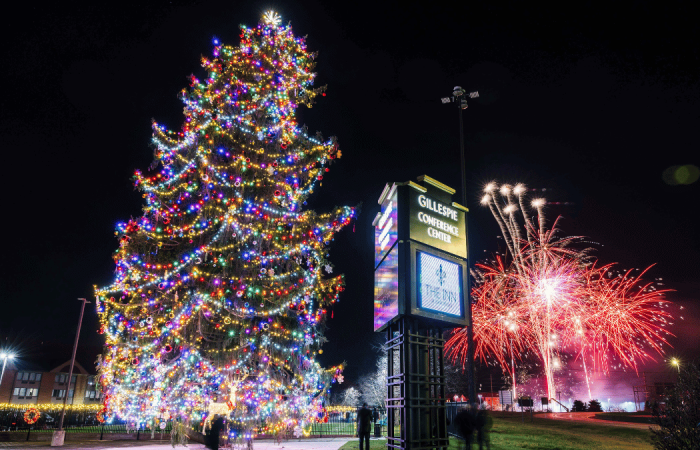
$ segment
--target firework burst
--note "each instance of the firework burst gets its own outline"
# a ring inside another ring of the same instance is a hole
[[[554,372],[565,353],[582,361],[590,395],[588,360],[592,370],[607,372],[616,358],[625,366],[636,370],[638,363],[653,358],[653,352],[662,355],[671,319],[664,296],[665,290],[657,290],[652,284],[643,282],[642,277],[648,269],[635,276],[631,271],[617,273],[613,264],[598,267],[580,237],[557,237],[558,219],[550,229],[546,228],[543,210],[546,203],[543,199],[533,199],[530,204],[536,216],[531,218],[532,211],[527,208],[526,189],[523,184],[498,186],[494,183],[488,183],[481,203],[489,207],[501,230],[507,247],[507,254],[477,265],[472,274],[476,281],[472,290],[475,355],[483,360],[493,358],[512,378],[515,387],[515,361],[530,353],[537,355],[544,370],[549,398],[554,397]],[[454,332],[446,344],[449,356],[464,363],[467,352],[466,328]]]

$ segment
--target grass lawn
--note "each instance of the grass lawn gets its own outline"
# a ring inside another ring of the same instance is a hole
[[[542,449],[553,450],[588,450],[593,449],[638,450],[652,450],[649,431],[629,428],[543,419],[534,418],[532,423],[527,415],[523,424],[520,414],[494,413],[494,426],[490,436],[492,450]],[[386,449],[386,440],[375,440],[370,443],[371,450]],[[461,440],[452,438],[450,442],[450,450],[461,450],[465,447]],[[346,450],[359,448],[358,439],[354,439],[340,448]],[[478,445],[472,448],[478,449]]]

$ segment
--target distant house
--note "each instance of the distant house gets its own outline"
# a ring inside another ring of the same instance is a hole
[[[501,405],[498,392],[483,392],[478,394],[478,401],[479,405],[489,409],[496,410],[502,407]],[[468,403],[468,397],[461,395],[454,395],[452,398],[447,400],[448,402],[463,403]]]
[[[487,408],[492,410],[496,410],[500,409],[501,405],[499,400],[499,396],[498,392],[483,392],[478,394],[479,399],[481,404]]]

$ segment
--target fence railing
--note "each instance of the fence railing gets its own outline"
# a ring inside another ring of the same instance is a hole
[[[64,425],[64,430],[68,433],[99,433],[103,434],[130,433],[150,433],[154,431],[157,433],[165,433],[169,434],[172,428],[171,423],[167,423],[165,428],[156,427],[155,430],[148,426],[134,427],[130,427],[123,423],[99,424],[89,425]],[[58,428],[57,424],[50,424],[53,426],[33,424],[31,425],[23,424],[21,425],[13,425],[9,427],[0,427],[0,432],[26,432],[31,430],[32,433],[53,433]]]
[[[24,419],[25,409],[6,409],[0,411],[0,431],[16,431],[32,429],[37,431],[48,430],[52,431],[57,428],[60,415],[60,411],[42,412],[37,422],[31,425],[27,424]],[[94,412],[78,411],[79,412],[67,411],[64,420],[64,427],[68,433],[69,429],[77,427],[93,427],[102,425],[97,420]]]
[[[140,424],[138,428],[121,421],[113,419],[108,423],[99,423],[94,412],[73,412],[67,411],[64,420],[64,430],[68,433],[97,433],[103,435],[131,433],[145,435],[154,433],[158,435],[169,435],[172,428],[172,421],[167,421],[164,429],[158,423],[153,430],[149,424]],[[348,408],[336,409],[328,406],[326,415],[315,420],[306,431],[307,437],[356,436],[357,424],[357,413],[360,408]],[[57,429],[61,411],[43,412],[36,423],[29,425],[24,420],[24,410],[13,409],[11,410],[0,410],[0,432],[7,433],[52,433]],[[386,409],[373,409],[373,423],[371,432],[373,436],[386,436]]]
[[[328,407],[327,420],[324,416],[320,422],[316,421],[311,425],[310,435],[319,437],[330,436],[355,436],[357,433],[357,414],[359,407],[349,410],[346,407],[339,411],[334,410],[332,407]],[[382,408],[373,409],[373,417],[372,434],[376,436],[386,436],[386,410]]]
[[[101,440],[105,436],[120,434],[135,434],[138,438],[142,435],[153,434],[154,432],[160,436],[169,435],[173,423],[167,422],[164,429],[157,425],[153,430],[147,423],[138,426],[128,425],[125,421],[113,420],[108,423],[101,423],[97,420],[96,413],[92,411],[69,411],[65,414],[63,428],[67,434],[99,434]],[[24,418],[25,409],[10,409],[0,410],[0,433],[8,433],[17,439],[18,435],[26,435],[28,440],[32,434],[47,434],[52,433],[57,429],[61,413],[59,409],[42,412],[38,420],[33,424],[27,424]]]

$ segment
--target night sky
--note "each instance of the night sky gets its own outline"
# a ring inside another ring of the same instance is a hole
[[[3,346],[14,345],[29,360],[48,342],[65,344],[68,359],[79,311],[78,297],[93,298],[92,284],[108,285],[114,278],[115,223],[140,215],[141,196],[130,180],[135,169],[146,169],[152,160],[150,119],[177,130],[182,124],[182,105],[176,97],[191,73],[202,75],[200,55],[211,55],[213,36],[227,44],[238,45],[238,24],[255,25],[264,10],[274,8],[298,35],[308,35],[308,49],[318,52],[317,85],[328,85],[327,94],[311,109],[299,110],[299,123],[339,139],[344,158],[334,164],[307,206],[322,211],[337,205],[363,205],[358,221],[339,234],[330,248],[336,273],[346,273],[347,288],[330,321],[322,361],[328,365],[348,361],[347,378],[351,383],[374,366],[375,353],[370,347],[383,337],[372,332],[373,263],[371,222],[379,208],[377,200],[386,182],[413,180],[424,173],[460,190],[458,119],[455,104],[440,104],[456,84],[480,94],[464,112],[471,263],[499,249],[498,229],[488,210],[478,204],[487,181],[522,182],[553,203],[546,208],[550,221],[560,215],[564,234],[588,236],[601,263],[619,262],[621,269],[654,265],[646,278],[673,290],[676,339],[669,354],[687,360],[700,355],[700,241],[697,222],[700,184],[670,185],[663,178],[664,170],[674,165],[699,164],[700,72],[698,28],[689,2],[567,3],[558,10],[528,3],[460,2],[462,6],[437,6],[443,2],[418,3],[279,1],[271,2],[176,2],[130,7],[118,2],[87,7],[15,5],[21,9],[4,23],[0,140],[3,155],[2,250],[0,337]],[[87,355],[101,344],[93,303],[86,313],[81,339]],[[648,370],[667,371],[662,357]]]

